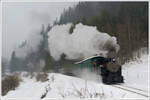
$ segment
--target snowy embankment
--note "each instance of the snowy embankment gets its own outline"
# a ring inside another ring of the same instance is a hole
[[[60,74],[53,73],[49,73],[49,77],[48,75],[49,80],[45,82],[38,82],[33,78],[31,79],[27,77],[23,77],[22,75],[23,80],[20,85],[20,86],[16,88],[16,90],[7,92],[7,95],[3,96],[3,98],[40,98],[38,99],[47,98],[147,98],[145,97],[128,91],[122,90],[111,85],[105,85],[100,82],[89,81],[74,77],[64,75]],[[131,62],[124,65],[123,66],[123,75],[125,79],[125,83],[123,85],[131,86],[142,89],[148,91],[148,56],[146,55],[141,58],[140,62]]]
[[[124,85],[130,86],[142,89],[148,91],[149,86],[148,82],[149,84],[149,72],[148,59],[148,55],[143,55],[141,58],[135,61],[134,61],[124,64],[122,68],[123,68],[123,75],[125,79],[125,81]]]

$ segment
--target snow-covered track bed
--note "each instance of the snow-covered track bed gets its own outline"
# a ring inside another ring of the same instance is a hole
[[[148,91],[137,88],[132,87],[128,86],[120,85],[110,85],[113,87],[118,88],[122,90],[126,91],[140,95],[144,97],[150,97],[148,95]]]

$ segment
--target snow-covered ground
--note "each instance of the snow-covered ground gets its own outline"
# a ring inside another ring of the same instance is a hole
[[[46,98],[105,98],[148,98],[137,94],[114,87],[111,85],[105,85],[100,82],[90,81],[91,80],[86,80],[79,78],[68,76],[60,74],[53,73],[49,73],[49,77],[48,75],[49,80],[45,82],[38,82],[33,78],[31,79],[27,77],[23,77],[22,75],[23,80],[20,85],[20,86],[15,89],[17,90],[10,91],[6,94],[8,95],[3,96],[3,99],[10,98],[35,98],[40,99],[41,97]],[[137,61],[124,64],[123,67],[123,75],[125,79],[125,83],[123,85],[135,87],[143,90],[148,91],[148,56],[146,55],[145,54],[142,58]]]
[[[148,82],[149,80],[149,70],[148,61],[148,57],[147,55],[143,55],[141,58],[133,62],[134,61],[124,64],[123,67],[123,75],[125,79],[125,83],[124,85],[135,87],[148,91],[148,86],[149,86]]]

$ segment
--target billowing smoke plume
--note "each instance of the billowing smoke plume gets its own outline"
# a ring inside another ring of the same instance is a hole
[[[29,54],[33,52],[36,52],[38,49],[38,45],[39,47],[40,43],[43,39],[40,33],[40,30],[39,30],[37,31],[36,31],[30,34],[28,39],[22,43],[19,47],[15,49],[16,53],[16,56],[22,58],[24,58]]]
[[[16,48],[13,53],[11,59],[11,63],[10,65],[12,72],[17,71],[27,71],[31,72],[36,71],[40,71],[44,68],[45,64],[45,62],[43,51],[45,49],[42,44],[44,40],[43,41],[42,33],[41,35],[42,31],[40,30],[38,30],[34,32],[29,35],[29,38]]]
[[[49,36],[49,41],[48,39],[49,45],[49,50],[51,55],[55,60],[59,60],[60,59],[62,54],[64,54],[66,55],[66,59],[72,59],[70,60],[77,59],[81,59],[98,54],[100,54],[103,56],[107,56],[110,51],[117,52],[118,52],[119,48],[119,45],[118,45],[115,37],[112,37],[106,33],[102,33],[97,30],[96,27],[84,25],[80,23],[75,26],[75,27],[72,34],[69,34],[69,30],[70,30],[72,24],[61,25],[57,25],[52,28],[48,34]]]

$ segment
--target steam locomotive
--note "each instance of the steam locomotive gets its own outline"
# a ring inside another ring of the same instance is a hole
[[[120,65],[119,65],[115,59],[111,58],[107,58],[99,56],[94,56],[89,58],[88,58],[79,62],[77,62],[75,63],[75,67],[78,68],[82,69],[87,68],[91,70],[92,71],[96,72],[101,75],[102,79],[102,82],[105,84],[113,84],[122,83],[124,82],[122,74],[122,69]]]

